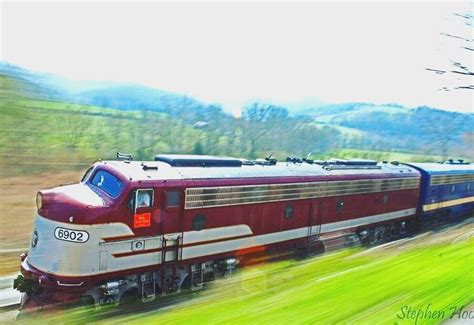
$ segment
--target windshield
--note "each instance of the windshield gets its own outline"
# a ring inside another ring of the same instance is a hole
[[[85,173],[81,180],[81,182],[85,182],[89,177],[93,169],[93,167],[90,167]]]
[[[94,176],[91,182],[91,184],[103,190],[111,196],[115,198],[119,196],[121,192],[123,187],[123,183],[116,177],[110,173],[103,170],[99,170]]]

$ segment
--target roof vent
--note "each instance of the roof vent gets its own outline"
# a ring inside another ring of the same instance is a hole
[[[352,159],[346,160],[340,159],[336,159],[332,158],[334,159],[328,160],[329,164],[341,165],[356,166],[376,166],[378,161],[366,159]]]
[[[241,167],[242,163],[239,159],[228,157],[213,156],[199,155],[190,155],[168,154],[155,156],[155,161],[159,161],[164,162],[174,167]]]
[[[303,159],[295,157],[287,157],[286,160],[286,162],[295,163],[302,163],[303,161]]]
[[[116,157],[117,160],[128,161],[134,160],[133,159],[133,155],[131,154],[127,154],[119,152],[117,152]]]
[[[359,159],[352,159],[348,160],[333,158],[327,161],[315,161],[316,164],[321,165],[327,170],[355,169],[381,169],[381,166],[377,166],[377,161],[373,160]]]
[[[471,164],[469,162],[465,162],[464,159],[460,159],[456,160],[452,159],[448,159],[447,161],[443,162],[444,164],[459,165],[467,165]]]
[[[141,165],[143,170],[145,171],[152,170],[156,170],[157,172],[158,168],[158,165],[156,165],[152,163],[151,164],[148,162],[142,162]]]
[[[253,165],[268,166],[275,166],[277,163],[277,159],[268,157],[264,159],[249,160],[245,159],[242,159],[241,161],[242,165],[253,166]]]

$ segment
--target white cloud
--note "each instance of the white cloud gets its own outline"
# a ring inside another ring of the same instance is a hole
[[[451,110],[472,111],[473,91],[438,92],[446,80],[424,69],[430,67],[445,66],[450,58],[469,55],[468,51],[458,52],[454,43],[439,34],[447,30],[462,33],[467,29],[458,24],[451,13],[471,11],[470,2],[390,2],[245,3],[188,3],[118,2],[36,3],[3,2],[1,53],[2,59],[34,69],[56,73],[77,79],[93,79],[135,81],[163,89],[186,93],[208,101],[224,102],[233,109],[250,98],[256,97],[289,102],[311,97],[327,102],[361,101],[382,103],[396,102],[411,106],[428,105]]]

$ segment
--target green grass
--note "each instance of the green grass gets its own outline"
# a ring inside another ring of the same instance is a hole
[[[159,312],[139,319],[132,317],[123,320],[139,323],[235,323],[244,324],[253,322],[278,324],[289,323],[364,323],[368,324],[391,323],[413,323],[413,319],[403,321],[396,316],[404,317],[401,308],[408,305],[415,310],[424,309],[431,303],[431,310],[441,310],[446,312],[446,319],[450,316],[450,307],[460,307],[466,305],[474,300],[474,274],[472,268],[474,264],[474,240],[466,243],[457,245],[446,244],[420,248],[392,256],[351,257],[351,251],[342,252],[305,263],[285,262],[255,268],[244,272],[240,281],[216,288],[207,293],[206,299],[164,312]],[[439,319],[423,320],[423,324],[440,323]]]

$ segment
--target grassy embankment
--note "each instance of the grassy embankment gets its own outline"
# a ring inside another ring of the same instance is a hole
[[[406,323],[413,323],[414,319],[407,320],[402,308],[409,305],[413,310],[424,310],[431,304],[430,310],[440,310],[445,312],[445,319],[450,317],[452,307],[460,308],[474,301],[474,239],[462,244],[454,245],[449,244],[428,246],[414,249],[395,255],[377,255],[353,257],[350,251],[342,252],[305,263],[285,262],[254,269],[244,273],[243,280],[229,285],[222,292],[217,288],[202,301],[145,317],[125,319],[139,323],[197,323],[201,322],[214,323],[248,323],[252,322],[275,323],[358,323],[373,324],[402,322],[400,318],[405,318]],[[422,319],[423,324],[439,323],[441,319]]]

